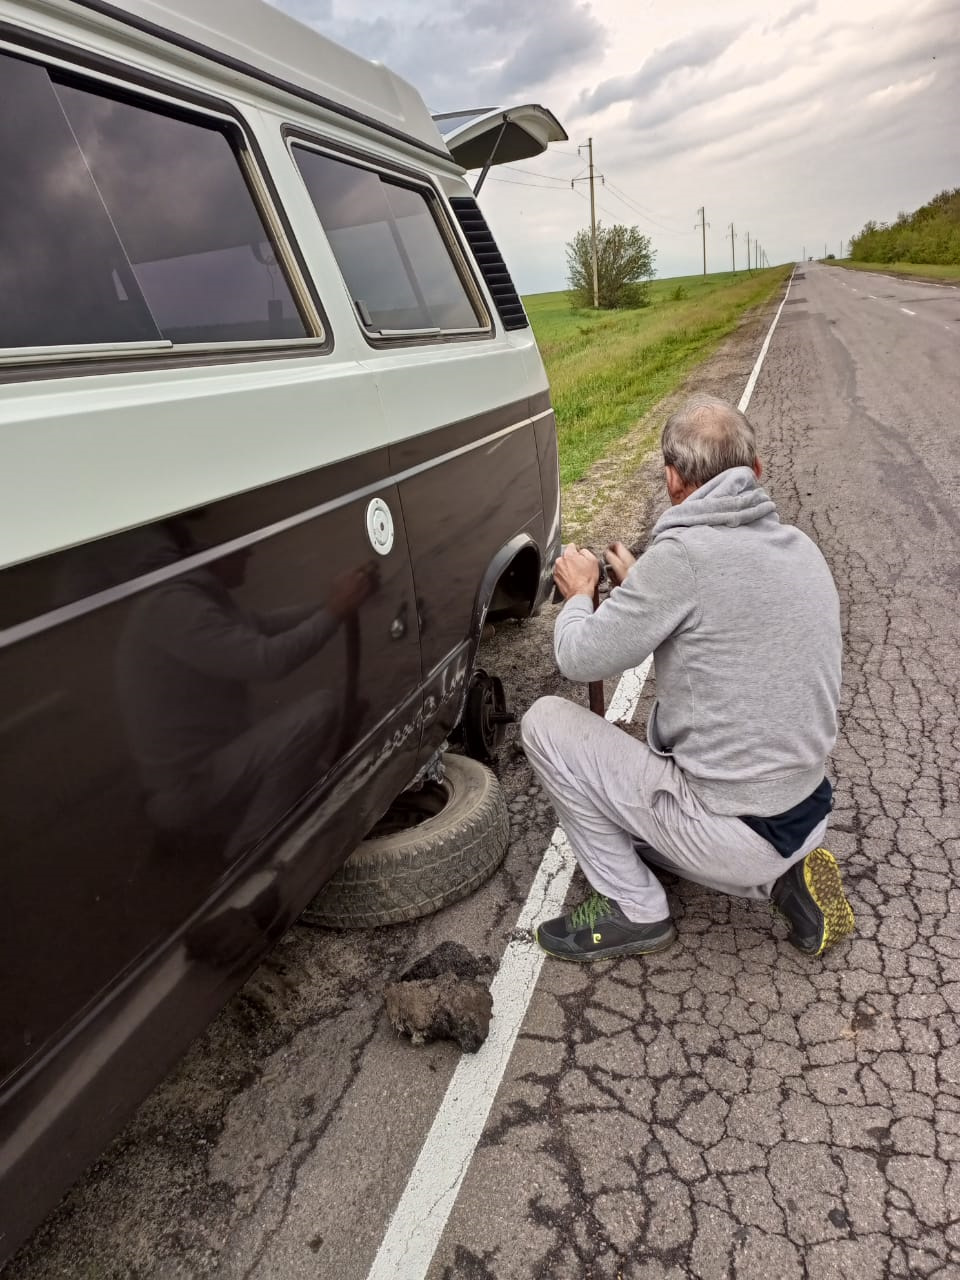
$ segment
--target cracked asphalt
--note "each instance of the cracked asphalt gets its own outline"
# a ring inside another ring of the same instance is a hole
[[[599,1280],[960,1277],[960,833],[957,610],[960,587],[957,414],[960,392],[960,294],[811,265],[799,268],[750,406],[767,469],[765,480],[783,515],[817,539],[834,571],[842,600],[845,658],[840,739],[830,765],[837,800],[830,838],[858,919],[854,938],[813,963],[794,953],[766,909],[676,881],[667,884],[681,939],[668,953],[586,967],[546,961],[505,1076],[428,1275],[433,1280]],[[447,937],[501,955],[555,823],[522,755],[509,745],[500,766],[514,829],[505,866],[475,897],[421,923],[365,933],[328,932],[297,925],[115,1143],[8,1267],[17,1280],[62,1276],[117,1280],[214,1275],[229,1280],[364,1279],[460,1054],[448,1043],[416,1049],[394,1037],[381,1016],[380,988],[412,959]],[[485,654],[520,710],[545,691],[586,699],[552,669],[549,609],[540,620],[500,631]],[[588,520],[594,545],[618,536],[636,544],[664,504],[655,459],[630,476]],[[695,375],[690,385],[738,399],[770,315],[759,316]],[[656,678],[649,678],[631,733],[641,734]]]

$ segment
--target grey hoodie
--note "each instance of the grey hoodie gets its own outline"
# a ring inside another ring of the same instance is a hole
[[[562,674],[575,681],[612,677],[654,655],[658,698],[649,718],[646,741],[654,751],[672,755],[702,803],[717,814],[770,816],[784,812],[808,796],[823,779],[826,759],[836,740],[841,664],[839,601],[830,571],[817,546],[797,528],[780,523],[774,504],[748,467],[725,470],[659,518],[646,551],[595,614],[587,596],[571,597],[557,618],[554,650]]]

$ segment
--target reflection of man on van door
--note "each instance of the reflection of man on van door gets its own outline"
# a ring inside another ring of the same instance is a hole
[[[147,814],[159,829],[195,843],[219,843],[223,857],[232,858],[267,832],[329,766],[339,741],[342,695],[319,689],[259,721],[253,716],[250,685],[281,680],[316,655],[376,587],[375,575],[365,567],[343,571],[333,581],[324,606],[298,606],[260,614],[242,609],[230,593],[244,583],[249,552],[239,550],[152,589],[135,604],[118,649],[118,691],[127,734],[145,788]]]

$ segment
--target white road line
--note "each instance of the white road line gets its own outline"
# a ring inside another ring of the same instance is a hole
[[[786,303],[796,270],[796,266],[788,282],[787,289],[766,336],[738,406],[741,412],[745,412],[749,404],[774,332],[784,306]]]
[[[903,312],[911,316],[915,316],[915,312],[901,306],[900,309]]]
[[[554,830],[491,987],[495,1014],[487,1041],[477,1054],[461,1056],[369,1272],[366,1280],[424,1280],[471,1162],[532,997],[545,958],[532,933],[539,920],[561,914],[576,862],[561,827]],[[652,663],[652,657],[621,676],[605,716],[609,722],[630,722],[633,717]],[[739,404],[741,412],[748,406],[793,279],[793,272],[783,299],[769,328]]]
[[[461,1057],[368,1275],[368,1280],[421,1280],[426,1275],[478,1143],[532,997],[545,955],[534,939],[534,928],[540,920],[561,914],[576,862],[563,830],[558,826],[554,831],[491,987],[494,1011],[489,1037],[478,1053]],[[652,662],[650,658],[621,677],[606,713],[607,721],[631,721]]]
[[[874,273],[881,278],[889,279],[896,282],[909,284],[910,286],[942,288],[948,288],[956,290],[960,289],[960,285],[929,279],[923,280],[902,275],[891,275],[887,273],[878,273]]]

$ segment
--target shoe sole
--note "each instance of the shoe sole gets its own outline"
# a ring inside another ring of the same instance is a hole
[[[563,953],[549,949],[541,942],[538,930],[535,936],[537,943],[545,954],[555,959],[579,963],[589,963],[631,955],[647,955],[659,953],[669,948],[678,939],[678,933],[676,929],[657,943],[629,943],[593,953]]]
[[[822,915],[824,922],[822,938],[818,950],[806,953],[819,956],[853,931],[855,924],[854,913],[844,894],[839,867],[835,858],[829,850],[818,846],[804,859],[804,879],[807,889]]]

